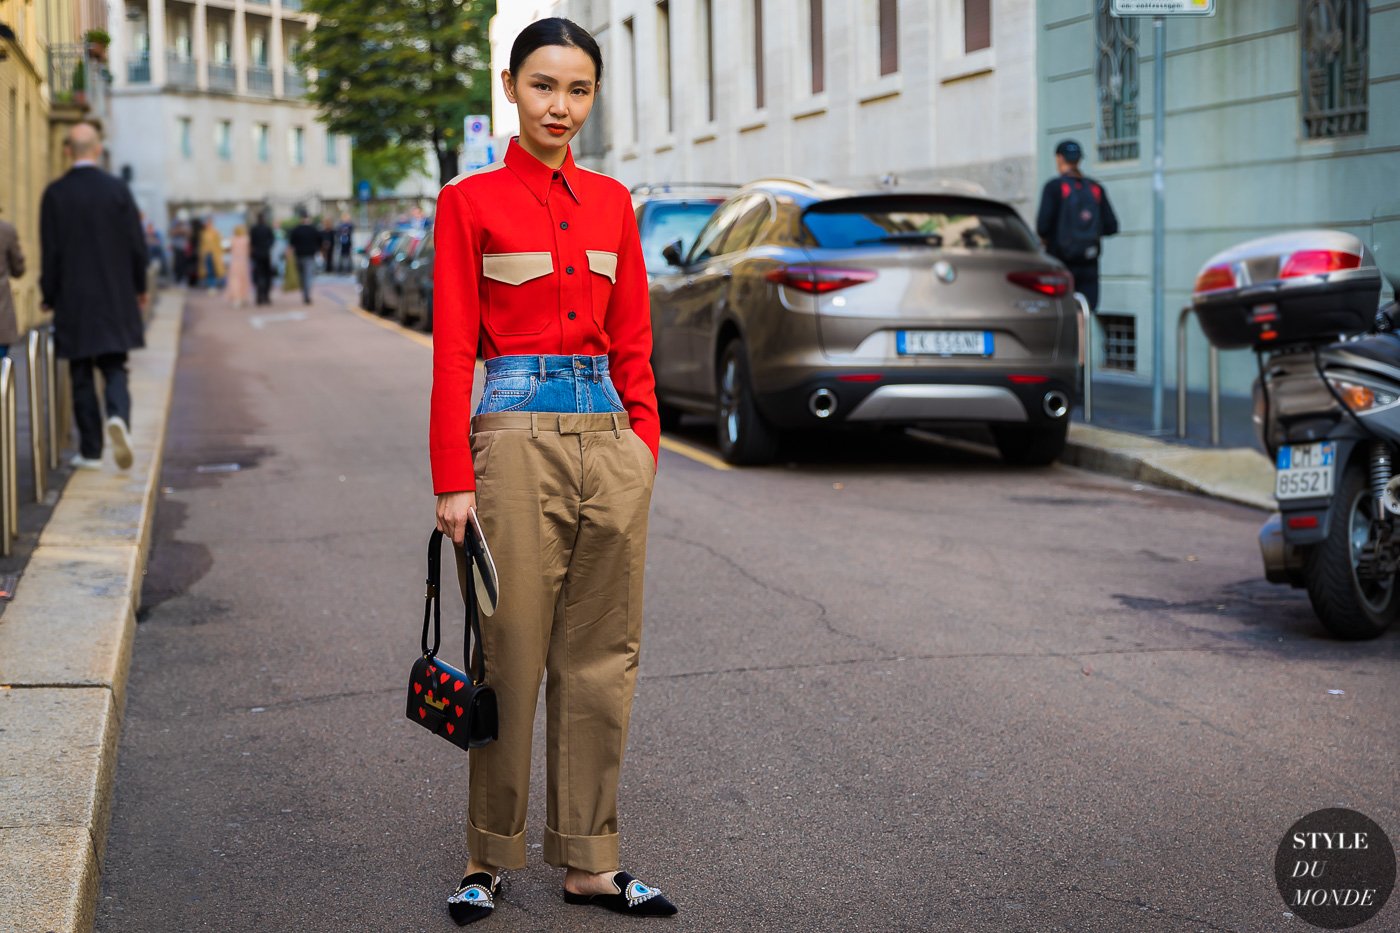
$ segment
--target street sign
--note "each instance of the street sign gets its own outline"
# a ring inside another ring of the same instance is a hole
[[[1176,15],[1215,16],[1215,0],[1110,0],[1110,12],[1114,17],[1137,16],[1171,16]]]
[[[361,201],[369,201],[371,196],[371,186],[369,181],[365,180],[361,180],[358,185],[358,199]]]
[[[464,124],[464,136],[463,159],[469,171],[490,164],[490,115],[467,115]]]

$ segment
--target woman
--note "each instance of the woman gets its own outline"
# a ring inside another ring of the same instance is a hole
[[[200,253],[199,269],[205,285],[212,294],[222,284],[225,276],[225,268],[221,235],[211,218],[205,220],[200,237],[199,247]]]
[[[543,851],[546,862],[565,869],[565,900],[635,915],[670,915],[677,909],[655,889],[619,870],[616,792],[637,670],[647,518],[660,434],[650,362],[651,339],[646,272],[628,190],[611,178],[576,167],[569,148],[596,100],[602,69],[601,52],[589,33],[566,19],[536,21],[516,38],[502,82],[507,99],[517,107],[521,130],[499,163],[459,177],[442,188],[436,210],[435,326],[430,448],[439,528],[460,545],[469,512],[476,507],[500,573],[499,608],[482,629],[488,677],[499,704],[499,739],[471,753],[467,870],[448,907],[463,926],[491,915],[502,869],[523,869],[532,725],[540,679],[547,672],[547,815]],[[482,401],[468,420],[478,348],[486,359]],[[459,551],[459,577],[469,586]]]
[[[249,302],[251,293],[251,242],[246,226],[240,223],[235,229],[231,242],[226,297],[235,307],[242,307]]]

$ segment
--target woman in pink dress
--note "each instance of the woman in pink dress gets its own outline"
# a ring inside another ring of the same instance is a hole
[[[236,307],[242,307],[250,302],[252,289],[251,274],[251,258],[250,239],[246,226],[241,224],[236,227],[230,246],[230,261],[225,296]]]

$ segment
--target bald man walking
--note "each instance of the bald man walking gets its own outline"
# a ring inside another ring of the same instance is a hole
[[[74,413],[80,436],[80,450],[71,463],[79,469],[100,469],[104,440],[103,412],[98,402],[94,373],[100,369],[105,385],[105,431],[119,469],[129,469],[133,460],[129,434],[131,407],[127,376],[127,352],[145,346],[142,313],[147,300],[147,248],[138,208],[125,183],[99,168],[103,143],[95,126],[79,123],[70,130],[64,144],[73,164],[68,172],[48,186],[42,198],[40,220],[42,300],[54,313],[56,354],[70,362]]]

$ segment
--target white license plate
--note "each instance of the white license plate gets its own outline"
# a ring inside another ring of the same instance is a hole
[[[1277,459],[1276,490],[1275,495],[1278,500],[1323,497],[1332,495],[1336,450],[1334,441],[1300,445],[1285,445],[1279,449]]]
[[[897,331],[897,350],[900,355],[980,356],[989,357],[993,355],[994,343],[992,331],[948,331],[920,330],[920,331]]]

